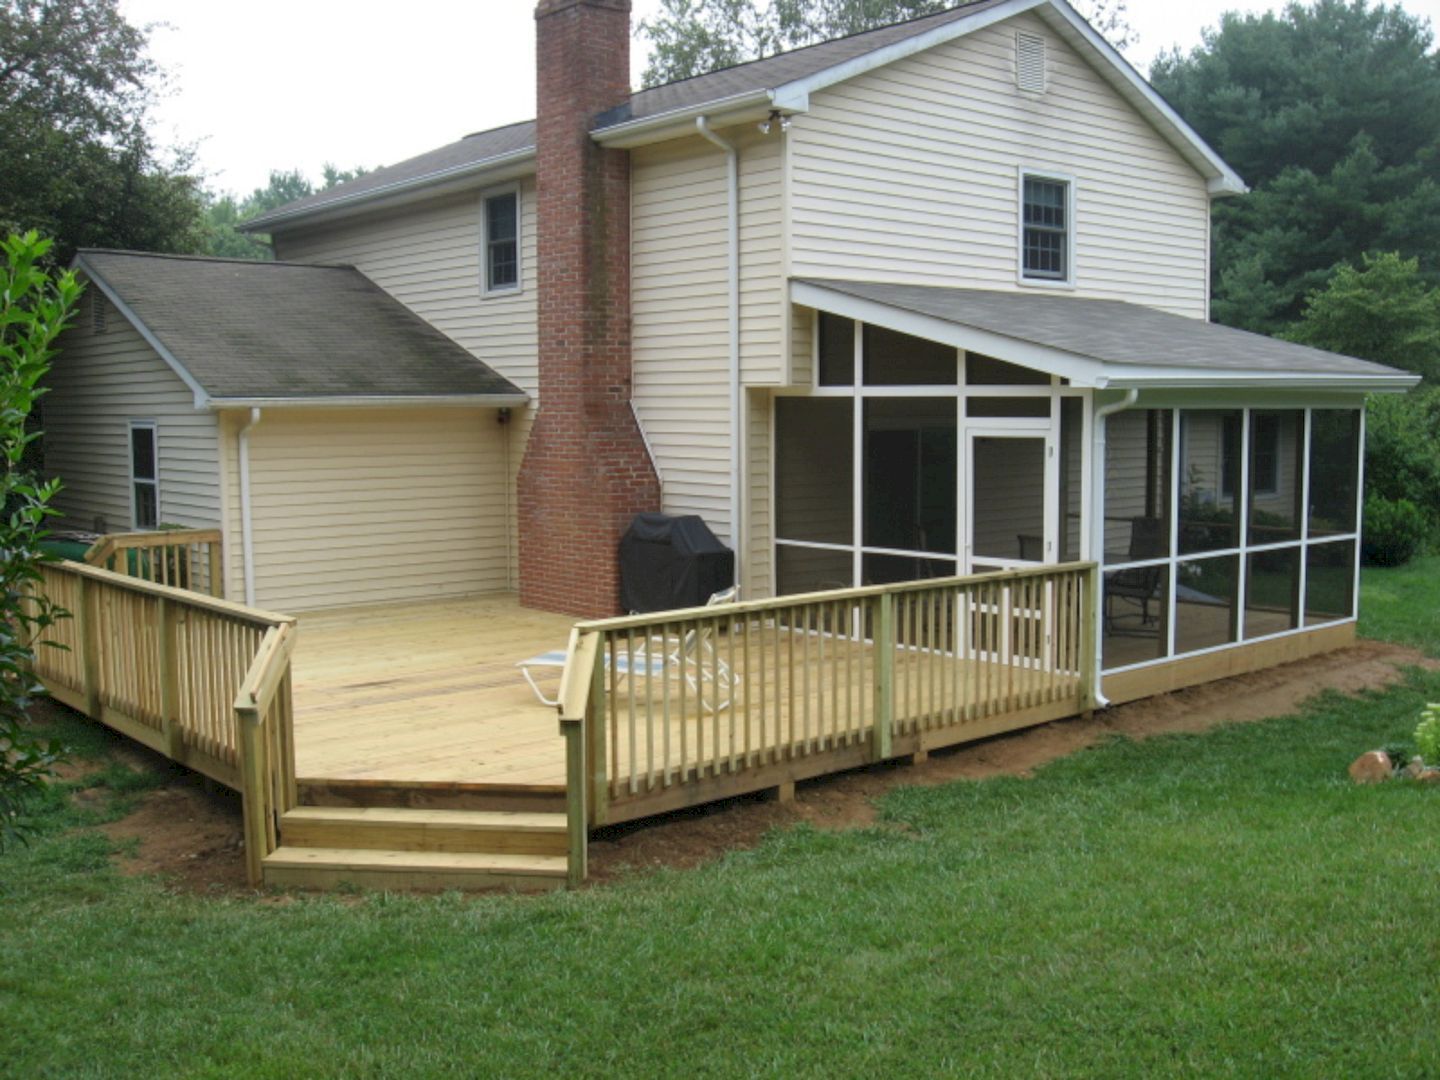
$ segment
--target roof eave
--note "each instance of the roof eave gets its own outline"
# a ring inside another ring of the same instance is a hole
[[[458,190],[474,185],[476,181],[499,182],[534,162],[536,150],[530,147],[386,185],[350,196],[342,196],[322,204],[289,211],[281,209],[250,220],[236,227],[244,233],[269,233],[291,225],[345,217],[375,209],[377,204],[399,204],[406,201],[405,197],[418,194],[428,198],[439,193],[441,188]]]
[[[1405,393],[1421,382],[1421,376],[1402,373],[1392,375],[1374,374],[1306,372],[1191,370],[1171,369],[1167,371],[1131,370],[1109,364],[1106,376],[1097,384],[1099,388],[1117,390],[1137,389],[1141,390],[1296,389],[1342,391],[1368,393]]]
[[[591,130],[591,137],[601,145],[618,149],[627,149],[662,141],[680,135],[693,134],[695,118],[703,115],[721,123],[742,122],[748,119],[763,119],[774,106],[774,91],[767,88],[668,111]]]
[[[517,408],[527,406],[530,401],[529,395],[523,392],[508,393],[431,395],[314,395],[281,397],[263,396],[213,397],[206,402],[207,407],[214,410],[233,408],[385,408],[404,407],[443,408],[456,407]]]

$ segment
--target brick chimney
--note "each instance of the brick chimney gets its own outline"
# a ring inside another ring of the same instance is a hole
[[[630,0],[540,0],[535,11],[537,38],[537,192],[539,404],[518,478],[520,596],[522,605],[587,617],[610,615],[619,610],[618,541],[633,514],[660,508],[659,484],[631,409],[629,152],[599,148],[588,135],[595,115],[625,102],[629,95]]]

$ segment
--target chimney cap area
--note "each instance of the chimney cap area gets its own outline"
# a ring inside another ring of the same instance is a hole
[[[539,19],[575,7],[594,7],[629,13],[631,6],[631,0],[538,0],[535,10],[535,18]]]

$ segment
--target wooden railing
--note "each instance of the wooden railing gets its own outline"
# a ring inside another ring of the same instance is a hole
[[[103,535],[85,554],[87,564],[155,583],[187,589],[218,597],[224,596],[222,532],[214,529],[167,529],[158,531],[112,534]]]
[[[576,624],[562,684],[560,701],[572,819],[591,827],[770,787],[786,790],[794,781],[1056,719],[1093,708],[1096,694],[1095,609],[1098,587],[1096,564],[1076,563],[1010,572],[782,597],[768,600]],[[583,874],[584,852],[572,849],[572,874]]]
[[[294,805],[294,751],[289,666],[296,620],[181,589],[69,561],[41,564],[42,587],[51,602],[69,614],[45,629],[35,644],[34,674],[58,700],[182,764],[242,792],[244,797],[247,870],[258,884],[260,859],[274,848],[275,817]]]

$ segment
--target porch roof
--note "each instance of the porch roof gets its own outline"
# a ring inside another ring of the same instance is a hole
[[[999,291],[806,278],[791,280],[791,299],[795,303],[978,352],[1068,378],[1073,385],[1112,389],[1275,387],[1364,391],[1403,391],[1417,384],[1421,377],[1383,365],[1129,303],[1023,291]]]

